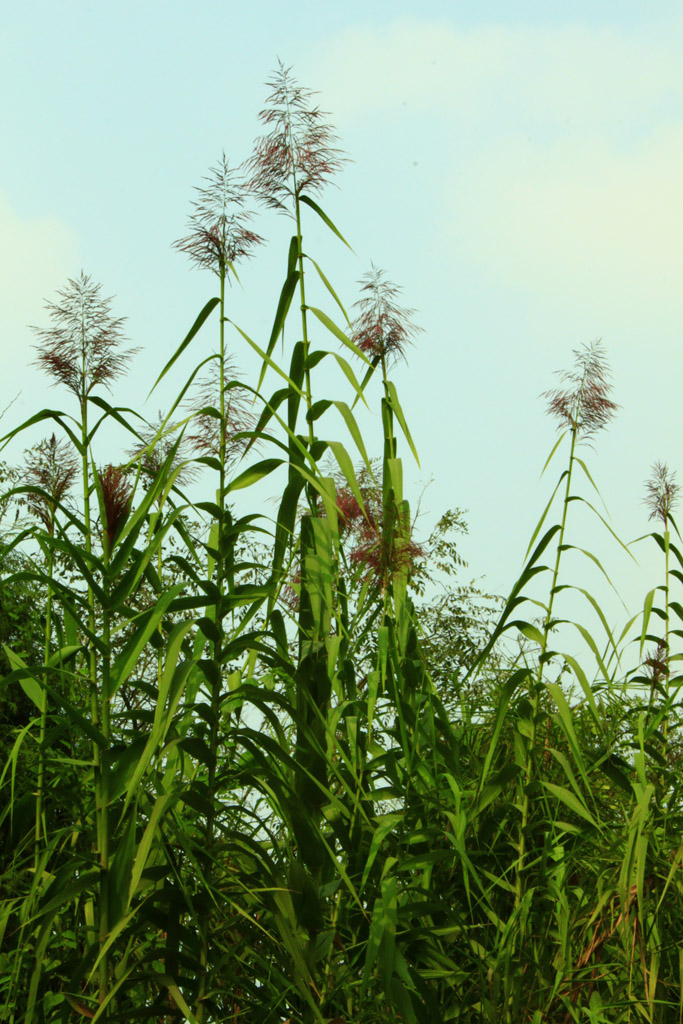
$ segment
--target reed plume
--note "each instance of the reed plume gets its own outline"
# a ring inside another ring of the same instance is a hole
[[[422,330],[413,321],[414,310],[400,307],[396,300],[402,289],[386,279],[384,271],[372,265],[371,270],[365,274],[360,283],[363,295],[354,305],[360,311],[353,323],[352,341],[374,364],[381,363],[385,373],[391,361],[406,358],[406,348]]]
[[[221,277],[238,260],[252,255],[252,250],[264,240],[249,227],[254,214],[244,208],[248,190],[240,169],[231,167],[223,151],[220,161],[203,180],[207,183],[194,189],[197,194],[192,203],[193,210],[188,221],[189,234],[173,243],[174,248],[188,255],[191,261],[198,267],[211,270]]]
[[[44,304],[52,324],[48,328],[30,327],[37,339],[37,357],[35,361],[53,380],[53,385],[64,384],[82,403],[97,385],[110,386],[112,382],[124,374],[129,360],[138,350],[120,348],[125,339],[124,329],[125,319],[112,316],[111,298],[101,298],[101,285],[95,283],[82,271],[79,279],[69,279],[67,286],[58,292],[58,301]]]
[[[111,553],[116,539],[130,513],[132,494],[132,488],[123,468],[119,466],[108,465],[99,472],[99,483],[102,499],[102,511],[103,545],[106,553]]]
[[[266,84],[272,89],[258,118],[270,130],[257,141],[254,152],[247,165],[251,173],[250,185],[256,196],[268,206],[293,216],[287,202],[293,199],[296,203],[301,195],[308,193],[320,193],[348,160],[337,146],[338,138],[333,128],[326,120],[327,115],[313,104],[314,92],[298,84],[291,71],[280,60],[278,69]]]
[[[24,481],[29,487],[37,489],[26,496],[26,503],[29,509],[43,524],[50,535],[54,533],[55,518],[57,507],[64,501],[72,486],[79,469],[78,462],[71,445],[66,440],[58,441],[54,432],[51,437],[40,442],[27,452],[24,473]]]
[[[680,486],[676,481],[676,474],[668,469],[667,463],[654,462],[650,478],[646,482],[646,496],[644,501],[650,512],[648,519],[660,519],[666,531],[668,528],[668,522],[677,503],[680,490]]]
[[[253,429],[254,422],[247,390],[238,382],[236,366],[231,358],[226,357],[223,362],[222,373],[218,359],[214,360],[205,374],[196,384],[187,405],[194,414],[186,439],[188,445],[200,454],[220,458],[223,452],[223,463],[226,469],[240,459],[250,439],[242,434]],[[222,394],[222,418],[219,412],[221,405]]]
[[[574,350],[575,362],[574,368],[559,374],[565,386],[547,391],[541,396],[548,400],[547,412],[558,420],[560,429],[566,426],[577,433],[577,439],[587,440],[596,432],[606,427],[616,413],[618,405],[609,398],[611,387],[604,349],[600,341],[594,341]]]

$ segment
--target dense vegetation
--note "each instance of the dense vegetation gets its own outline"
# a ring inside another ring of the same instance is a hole
[[[677,487],[666,466],[656,465],[647,493],[661,559],[661,585],[645,599],[643,614],[615,637],[594,598],[583,592],[605,637],[576,622],[588,659],[556,652],[565,552],[573,548],[572,511],[596,489],[582,453],[615,413],[603,349],[588,345],[546,400],[562,431],[548,461],[563,467],[529,546],[525,569],[507,601],[497,609],[459,582],[456,534],[465,525],[458,510],[446,513],[429,540],[418,544],[403,487],[401,454],[415,454],[391,372],[417,333],[410,313],[381,270],[368,273],[352,317],[304,243],[305,218],[322,218],[334,245],[347,244],[316,200],[344,160],[332,130],[306,90],[281,66],[261,117],[266,131],[248,162],[234,169],[223,156],[195,195],[187,234],[176,247],[212,276],[217,289],[156,381],[171,379],[189,346],[200,355],[169,410],[151,424],[105,397],[129,365],[123,323],[88,275],[67,282],[35,333],[37,361],[71,406],[68,414],[45,409],[4,436],[7,453],[40,423],[49,429],[18,468],[3,467],[0,700],[3,765],[1,798],[0,1019],[7,1022],[148,1021],[368,1024],[375,1022],[670,1022],[683,1020],[682,774],[675,644],[683,609],[669,594],[683,570],[673,515]],[[290,217],[294,228],[270,337],[257,340],[231,321],[227,286],[238,264],[259,246],[248,205],[253,200]],[[129,448],[99,466],[91,453],[115,424],[129,433]],[[251,385],[238,379],[230,352],[241,346],[258,353],[263,372]],[[384,449],[367,451],[358,410],[378,404]],[[266,481],[280,491],[274,521],[247,495]],[[318,396],[321,364],[335,364],[343,400]],[[330,313],[306,302],[314,278],[329,300]],[[332,436],[343,424],[346,445]]]

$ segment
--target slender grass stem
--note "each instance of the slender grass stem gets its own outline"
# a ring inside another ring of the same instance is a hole
[[[206,870],[207,887],[212,885],[216,814],[216,786],[222,693],[221,657],[223,642],[223,604],[225,574],[224,569],[224,548],[226,507],[225,470],[227,447],[227,435],[225,389],[225,297],[226,267],[222,261],[219,270],[220,281],[219,328],[219,409],[220,413],[218,486],[217,495],[218,516],[215,567],[215,584],[218,597],[214,609],[216,635],[212,643],[214,669],[210,687],[210,701],[211,713],[209,731],[209,754],[207,788],[208,808],[205,826],[205,847],[208,860]],[[204,913],[200,922],[200,974],[195,1015],[199,1024],[205,1020],[205,998],[207,989],[211,943],[211,912],[208,908]]]
[[[574,425],[571,430],[571,440],[562,513],[554,566],[546,614],[544,619],[538,669],[534,688],[530,698],[531,712],[531,729],[525,745],[526,753],[524,770],[521,815],[518,838],[518,853],[515,874],[515,896],[514,901],[515,911],[519,913],[522,901],[526,851],[526,832],[529,824],[530,802],[529,790],[532,780],[536,757],[535,752],[539,709],[548,645],[553,622],[552,616],[566,529],[578,430]],[[519,941],[524,942],[523,933],[519,935]]]
[[[100,788],[99,867],[100,871],[99,892],[99,928],[98,932],[100,949],[103,948],[109,936],[110,923],[109,919],[110,819],[109,811],[110,795],[109,768],[109,750],[111,742],[110,706],[111,636],[111,625],[109,609],[105,607],[102,611],[103,616],[102,635],[103,654],[101,662],[100,713],[100,730],[105,742],[104,756],[100,756]],[[99,999],[102,1004],[109,996],[110,976],[110,963],[109,952],[105,951],[101,956],[98,975],[99,979]],[[105,1007],[104,1020],[110,1019],[110,1004]]]
[[[96,825],[96,844],[100,875],[98,902],[98,935],[100,946],[106,941],[108,925],[106,864],[108,860],[108,822],[106,804],[107,796],[103,762],[99,746],[94,740],[92,744]],[[89,556],[92,552],[92,535],[90,493],[90,469],[88,453],[88,421],[87,396],[84,383],[80,399],[81,427],[81,457],[83,516],[85,529],[84,548]],[[98,693],[97,664],[96,652],[93,643],[89,642],[87,652],[88,680],[92,724],[96,727],[100,725],[103,693]],[[99,1003],[104,1003],[108,994],[108,959],[106,955],[100,962],[98,974],[99,984]],[[88,631],[92,637],[96,631],[95,600],[92,588],[88,583],[87,593],[88,609]],[[84,354],[82,365],[82,381],[86,380],[86,363]],[[105,1018],[109,1016],[110,1008],[106,1007]],[[85,354],[85,341],[82,348]]]
[[[295,192],[295,206],[297,241],[297,259],[299,267],[299,285],[301,305],[302,338],[304,351],[305,377],[305,389],[307,410],[311,410],[312,402],[312,392],[310,368],[308,364],[309,348],[309,343],[305,286],[304,261],[303,252],[300,202],[298,192]],[[308,423],[309,444],[313,444],[314,436],[314,429],[313,422]],[[296,177],[294,172],[294,180],[296,184]]]
[[[664,542],[665,568],[665,579],[664,594],[665,604],[664,608],[665,646],[665,681],[663,734],[665,750],[668,746],[669,732],[670,665],[670,578],[670,532],[668,528],[668,523],[665,519]]]
[[[45,745],[47,714],[47,690],[42,686],[41,695],[36,801],[35,816],[34,849],[34,871],[38,872],[43,841],[47,839],[44,826],[43,815],[45,776]],[[47,564],[47,573],[48,585],[46,599],[46,607],[44,641],[44,655],[43,664],[46,669],[49,661],[52,629],[52,591],[51,586],[53,577],[54,553],[51,544],[48,549]]]

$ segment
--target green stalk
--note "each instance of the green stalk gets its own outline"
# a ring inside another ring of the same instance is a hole
[[[38,763],[34,843],[34,869],[37,874],[39,869],[41,838],[44,831],[42,818],[43,814],[45,774],[45,743],[47,712],[47,691],[42,687],[41,694]],[[53,576],[54,554],[51,544],[48,550],[47,574],[48,578],[48,589],[46,601],[46,614],[44,640],[44,667],[47,668],[50,655],[52,603],[52,594],[51,585]],[[51,536],[54,526],[54,520],[52,519],[50,531]]]
[[[312,394],[310,369],[307,364],[309,352],[309,342],[307,322],[307,312],[302,241],[301,217],[299,196],[296,190],[296,175],[293,171],[295,187],[295,203],[297,238],[297,259],[299,267],[299,284],[301,303],[302,337],[304,349],[305,375],[305,387],[307,411],[311,409],[312,403]],[[308,431],[309,435],[309,442],[312,446],[314,439],[314,432],[313,423],[309,421]]]
[[[85,531],[85,550],[89,556],[92,552],[92,538],[90,500],[90,478],[88,450],[87,397],[83,394],[80,400],[81,422],[81,451],[83,507]],[[97,686],[97,672],[96,655],[94,647],[90,644],[88,650],[88,672],[90,691],[90,699],[93,724],[97,725],[98,717]],[[92,589],[88,584],[88,628],[93,635],[95,631],[95,618],[94,595]],[[94,763],[97,769],[98,759],[98,749],[97,744],[93,744]]]
[[[522,804],[522,813],[519,836],[515,886],[515,911],[519,908],[522,896],[522,879],[526,850],[525,831],[528,825],[530,802],[528,792],[534,765],[534,751],[537,729],[537,718],[540,694],[543,681],[544,665],[552,622],[553,607],[565,535],[578,430],[576,425],[571,428],[571,442],[561,523],[546,618],[544,622],[536,683],[531,698],[531,735],[528,740],[524,779],[524,794]]]
[[[215,838],[215,823],[216,775],[219,740],[220,707],[222,695],[221,654],[223,644],[222,604],[224,581],[224,569],[222,548],[225,525],[225,464],[227,448],[227,438],[225,406],[225,292],[226,267],[222,261],[219,270],[220,281],[219,360],[220,418],[219,441],[219,481],[217,499],[219,514],[217,544],[217,556],[215,566],[215,582],[218,594],[214,617],[217,634],[213,642],[214,676],[210,684],[211,692],[211,717],[209,734],[208,797],[209,807],[207,813],[205,833],[205,845],[207,856],[206,879],[209,887],[212,879],[212,861]],[[198,1024],[204,1021],[205,1005],[204,1001],[207,985],[210,942],[210,913],[207,909],[200,922],[200,973],[195,1014]]]
[[[108,755],[100,759],[99,784],[100,824],[99,833],[99,867],[100,871],[99,888],[99,939],[100,949],[105,945],[109,935],[109,833],[110,829],[109,814],[109,764]],[[111,628],[109,608],[104,606],[102,639],[105,652],[102,659],[102,683],[100,695],[100,730],[106,742],[108,751],[111,740],[110,713],[110,680]],[[109,993],[109,955],[106,951],[99,963],[99,1002],[103,1004]],[[105,1007],[103,1019],[110,1019],[110,1006]]]
[[[665,554],[665,585],[664,589],[665,603],[665,709],[663,727],[664,745],[668,747],[669,707],[670,683],[670,558],[670,532],[668,528],[668,519],[665,518],[664,544]]]
[[[96,817],[96,844],[100,874],[98,904],[98,941],[101,949],[108,936],[108,856],[109,839],[107,766],[103,763],[98,744],[93,741],[93,764]],[[88,673],[92,722],[109,739],[109,714],[108,695],[109,673],[109,615],[107,609],[103,609],[103,639],[107,651],[103,664],[102,692],[98,695],[96,654],[93,644],[88,645]],[[84,520],[85,528],[85,549],[87,554],[92,554],[92,535],[90,497],[90,479],[88,453],[87,395],[84,389],[80,397],[81,425],[81,452]],[[106,953],[100,962],[98,973],[99,1003],[103,1003],[108,995],[109,985],[109,959]],[[90,633],[94,635],[96,629],[95,614],[95,601],[92,587],[88,584],[88,626]],[[84,383],[86,378],[85,358],[82,369]],[[109,1007],[106,1007],[104,1020],[109,1018]]]
[[[164,663],[163,645],[159,650],[157,658],[157,683],[160,688],[162,678]],[[162,576],[163,564],[162,545],[160,544],[158,549],[157,558],[157,569],[161,590],[163,593],[163,585]],[[160,621],[158,629],[159,640],[163,639],[163,627]],[[161,515],[162,506],[160,497],[159,502],[159,514]]]
[[[296,160],[292,159],[292,179],[295,204],[296,233],[297,241],[297,260],[299,268],[299,283],[301,302],[302,338],[304,349],[304,362],[308,357],[309,345],[307,325],[307,311],[305,293],[301,219],[300,202],[296,171]],[[297,151],[292,127],[292,118],[288,93],[286,98],[287,110],[287,122],[289,137],[289,145],[292,155]],[[309,369],[307,365],[305,370],[307,410],[310,410],[312,403],[312,395]],[[314,438],[313,424],[309,422],[309,440],[312,444]]]
[[[103,900],[103,893],[106,897],[105,880],[103,874],[103,860],[107,843],[105,835],[106,815],[104,811],[104,793],[102,765],[98,743],[92,742],[96,824],[96,845],[100,871],[98,919],[99,919],[98,938],[101,945],[107,937],[103,933],[103,919],[106,927],[107,915]],[[85,391],[86,370],[85,357],[83,357],[82,370],[83,389],[79,397],[81,417],[81,455],[83,514],[85,529],[85,551],[89,556],[92,552],[92,535],[90,497],[90,472],[88,454],[88,434],[87,395]],[[97,670],[96,652],[91,641],[88,646],[88,678],[92,724],[97,728],[100,718],[100,709],[98,705]],[[108,989],[106,957],[99,966],[99,1002],[103,1004]],[[92,587],[88,585],[87,595],[88,603],[88,629],[91,635],[95,635],[95,602]]]

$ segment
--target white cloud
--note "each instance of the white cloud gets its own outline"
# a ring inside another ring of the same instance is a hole
[[[681,24],[643,37],[583,26],[512,29],[491,25],[460,31],[451,24],[401,20],[386,30],[357,29],[338,38],[323,56],[317,80],[344,133],[368,119],[382,125],[387,148],[400,153],[411,133],[429,148],[420,158],[429,164],[430,193],[422,194],[425,224],[440,231],[441,258],[473,261],[492,283],[522,291],[549,312],[582,306],[600,331],[603,323],[651,317],[678,322],[683,266],[680,241],[683,236],[683,66],[680,61]]]
[[[482,159],[470,167],[466,185],[467,201],[451,203],[452,220],[448,227],[467,239],[469,257],[505,284],[547,297],[568,296],[602,316],[620,309],[620,318],[673,316],[680,320],[680,296],[683,289],[683,193],[680,180],[683,166],[683,124],[658,133],[646,145],[629,154],[617,153],[596,138],[560,142],[544,148],[501,145],[496,163]]]
[[[401,19],[382,29],[358,28],[342,33],[317,60],[314,73],[327,105],[343,121],[369,109],[376,113],[406,104],[415,110],[445,114],[452,120],[476,121],[486,116],[490,132],[505,124],[507,115],[584,127],[613,117],[623,124],[668,103],[679,105],[683,97],[683,77],[680,64],[681,32],[676,25],[668,35],[637,36],[575,25],[553,29],[525,28],[519,29],[490,25],[459,31],[451,23]]]

